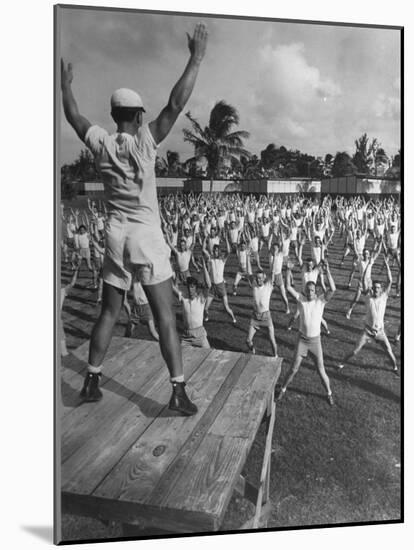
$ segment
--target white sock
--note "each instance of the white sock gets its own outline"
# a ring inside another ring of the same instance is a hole
[[[184,381],[184,375],[178,375],[180,376],[171,377],[170,379],[171,383],[183,383]]]
[[[92,374],[100,374],[102,371],[102,365],[95,367],[97,366],[93,366],[89,364],[88,365],[88,372]]]

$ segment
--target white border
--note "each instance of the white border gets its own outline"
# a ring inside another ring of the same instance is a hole
[[[53,83],[52,79],[53,43],[52,39],[53,15],[51,0],[8,2],[2,9],[1,49],[2,53],[2,178],[2,246],[6,247],[1,271],[2,295],[1,303],[2,351],[2,390],[0,400],[2,408],[1,471],[3,481],[0,500],[3,509],[1,541],[4,548],[28,548],[51,543],[51,536],[46,540],[30,532],[31,527],[51,529],[53,516],[52,497],[52,405],[53,261],[53,192]],[[267,1],[246,2],[210,1],[205,5],[183,0],[172,2],[156,0],[150,2],[114,1],[104,0],[84,2],[80,1],[70,3],[88,5],[223,13],[252,16],[397,25],[405,25],[406,59],[411,59],[412,47],[409,3],[402,0],[367,2],[356,0],[338,3],[319,0],[272,4]],[[279,546],[337,549],[369,545],[388,550],[396,544],[407,549],[409,532],[413,538],[413,518],[409,498],[413,484],[412,438],[406,428],[406,524],[296,531],[246,535],[139,541],[140,548],[168,548],[172,550],[186,548],[253,544],[268,548]],[[406,61],[406,112],[411,115],[412,70]],[[29,242],[24,242],[28,234],[27,220],[34,207],[38,210],[36,221],[30,228]],[[412,197],[412,184],[406,175],[406,216]],[[412,119],[406,119],[406,150],[408,159],[412,143],[408,127]],[[413,388],[410,371],[410,359],[406,356],[406,388]],[[406,404],[405,424],[411,427],[412,405]],[[125,548],[125,543],[114,543],[109,548]],[[405,331],[408,340],[410,326],[406,324]],[[83,547],[99,548],[95,544]]]

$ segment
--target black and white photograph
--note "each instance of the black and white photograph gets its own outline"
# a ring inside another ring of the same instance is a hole
[[[289,530],[342,526],[368,526],[403,522],[403,474],[402,392],[404,379],[402,306],[404,294],[403,69],[403,28],[376,17],[372,24],[207,14],[67,5],[54,6],[55,61],[55,228],[55,544]]]

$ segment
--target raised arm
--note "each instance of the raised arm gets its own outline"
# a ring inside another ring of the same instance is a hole
[[[389,294],[391,290],[392,284],[392,275],[391,271],[386,254],[383,255],[384,260],[384,264],[386,268],[387,274],[387,286],[385,290],[386,293]]]
[[[226,259],[231,252],[231,247],[229,242],[228,235],[229,234],[225,233],[226,250]]]
[[[293,266],[292,262],[288,261],[286,273],[286,290],[297,300],[299,299],[300,295],[292,286],[291,281],[292,283],[292,270]]]
[[[211,280],[207,267],[204,256],[202,256],[202,263],[203,273],[205,285],[206,288],[209,289],[211,288]]]
[[[79,267],[78,267],[74,269],[72,277],[70,283],[66,286],[65,291],[66,289],[66,294],[75,286],[79,272]]]
[[[207,249],[207,237],[205,237],[203,241],[202,248],[203,259],[204,257],[207,261],[210,260],[210,254]]]
[[[187,34],[190,57],[186,67],[182,75],[171,91],[168,103],[161,112],[157,118],[149,124],[150,129],[156,143],[160,143],[169,133],[179,114],[180,114],[188,100],[193,90],[198,73],[200,64],[204,56],[207,42],[207,31],[204,24],[200,23],[196,25],[193,37]]]
[[[78,107],[72,91],[71,85],[73,78],[73,68],[71,63],[68,63],[66,67],[62,58],[61,60],[61,85],[63,106],[65,115],[68,122],[74,129],[80,139],[84,141],[87,130],[90,128],[91,124],[84,116],[79,113]]]
[[[177,255],[177,250],[174,246],[172,242],[168,231],[166,231],[165,236],[166,241],[171,250],[174,254],[175,255]]]
[[[325,259],[322,263],[322,265],[327,276],[328,281],[329,285],[329,290],[325,290],[325,300],[328,301],[332,298],[333,295],[336,290],[336,286],[332,276],[328,262]]]

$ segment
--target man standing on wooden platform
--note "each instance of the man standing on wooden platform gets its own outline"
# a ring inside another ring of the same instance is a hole
[[[93,329],[90,344],[88,370],[80,396],[87,401],[98,401],[103,397],[99,385],[103,360],[108,347],[123,304],[125,292],[130,288],[132,278],[136,277],[141,282],[146,293],[159,330],[161,352],[169,370],[172,390],[169,408],[187,416],[197,413],[197,408],[186,395],[181,352],[173,307],[172,272],[169,260],[170,252],[162,233],[156,192],[155,167],[157,147],[169,133],[192,93],[200,65],[205,53],[207,42],[207,31],[204,24],[197,24],[192,38],[187,34],[190,57],[182,75],[172,90],[167,104],[156,119],[148,124],[143,124],[144,107],[140,96],[132,90],[123,88],[115,91],[111,98],[111,115],[117,126],[117,131],[110,136],[106,130],[92,124],[80,114],[71,87],[73,76],[71,64],[61,63],[61,82],[63,105],[66,118],[79,137],[92,152],[104,183],[108,215],[106,226],[106,245],[103,272],[104,283],[101,313]]]
[[[300,321],[299,336],[293,363],[283,382],[276,400],[282,400],[288,386],[298,371],[303,358],[307,356],[308,352],[312,354],[318,373],[327,392],[327,398],[330,405],[334,405],[329,379],[325,371],[320,334],[320,329],[324,308],[326,304],[332,297],[336,289],[327,261],[321,261],[322,264],[326,271],[330,289],[323,294],[319,295],[316,294],[316,284],[312,280],[306,283],[304,295],[299,293],[291,286],[291,270],[293,266],[289,261],[286,278],[286,287],[289,293],[296,299],[300,317]]]

